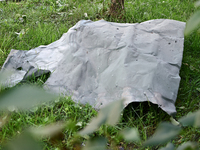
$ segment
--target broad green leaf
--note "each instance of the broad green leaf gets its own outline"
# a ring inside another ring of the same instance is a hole
[[[100,126],[106,122],[106,116],[105,116],[100,113],[99,113],[97,117],[98,118],[93,118],[89,124],[82,130],[78,133],[81,135],[83,135],[90,134],[97,130]]]
[[[0,131],[2,127],[9,121],[10,117],[8,114],[5,115],[0,118]]]
[[[175,148],[173,144],[172,143],[168,143],[167,146],[160,149],[158,150],[174,150]]]
[[[5,71],[5,69],[2,73],[0,70],[0,91],[1,93],[1,89],[3,85],[4,81],[6,81],[8,78],[12,73],[11,71]]]
[[[118,121],[121,115],[121,112],[124,106],[123,104],[123,100],[118,100],[120,101],[116,101],[109,104],[100,110],[97,117],[92,119],[92,120],[89,124],[89,125],[84,128],[84,129],[79,132],[80,135],[90,134],[91,133],[98,129],[100,126],[104,124],[115,125]]]
[[[19,86],[7,91],[0,95],[0,110],[4,110],[6,109],[13,110],[17,109],[26,110],[31,108],[32,107],[45,102],[51,101],[56,99],[56,95],[55,95],[48,93],[41,88],[35,86],[23,85],[21,86]]]
[[[83,147],[83,150],[106,150],[106,146],[107,140],[105,138],[101,137],[99,138],[95,138],[88,141],[86,143],[85,147]]]
[[[144,146],[151,146],[155,145],[164,144],[168,142],[176,136],[178,135],[181,129],[180,127],[172,125],[173,124],[167,123],[161,123],[156,130],[153,136],[148,139],[148,140],[144,142]]]
[[[195,6],[198,7],[200,6],[200,1],[196,1],[198,2],[195,2]]]
[[[183,126],[193,126],[195,121],[195,117],[196,115],[197,114],[193,113],[191,114],[190,114],[179,119],[179,121],[182,125]]]
[[[184,33],[185,36],[189,35],[192,31],[198,28],[200,24],[200,11],[196,11],[190,18],[187,22],[186,25]]]
[[[200,126],[200,110],[196,112],[195,120],[194,124],[194,128],[195,127],[199,128]]]
[[[185,143],[184,143],[180,146],[176,149],[178,150],[198,150],[198,146],[197,143],[191,142],[187,142]]]
[[[193,113],[192,113],[179,119],[179,122],[184,126],[191,126],[200,127],[200,123],[199,119],[200,115],[200,111],[198,111]]]
[[[136,141],[140,141],[139,133],[137,129],[133,128],[126,128],[128,129],[124,129],[121,133],[125,140],[129,142]]]
[[[42,137],[44,138],[56,136],[57,134],[61,133],[63,129],[64,129],[66,125],[65,123],[57,122],[58,123],[54,123],[43,127],[31,127],[29,130],[29,132],[33,135],[37,137]]]
[[[197,91],[200,92],[200,88],[196,88]]]
[[[26,132],[27,133],[24,133],[18,137],[13,140],[12,140],[1,150],[42,150],[42,148],[40,144],[30,135],[32,134],[30,134]]]
[[[105,115],[107,115],[107,118],[106,123],[113,126],[119,121],[122,111],[124,107],[123,102],[123,100],[120,100],[112,103],[106,107],[102,109],[102,113]],[[107,111],[108,113],[108,114],[106,113]]]

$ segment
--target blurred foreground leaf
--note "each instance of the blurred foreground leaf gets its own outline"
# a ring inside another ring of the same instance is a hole
[[[106,124],[110,125],[114,125],[118,122],[119,118],[120,120],[121,112],[124,106],[123,104],[123,100],[118,100],[120,101],[116,101],[109,104],[100,110],[97,117],[92,119],[92,120],[89,124],[88,126],[87,126],[81,131],[78,133],[81,135],[89,134],[93,132],[98,129],[101,125]]]
[[[200,126],[200,110],[196,112],[195,120],[194,127],[199,128]]]
[[[200,127],[200,109],[199,111],[192,113],[179,119],[179,122],[184,126],[189,126]]]
[[[200,24],[200,11],[196,11],[190,18],[187,22],[186,25],[184,33],[185,36],[189,35],[192,31],[198,28]]]
[[[58,145],[62,146],[58,143],[61,143],[61,141],[65,140],[65,136],[63,130],[66,126],[66,123],[58,122],[56,123],[55,123],[42,127],[37,127],[39,128],[33,127],[28,130],[28,132],[30,132],[35,137],[39,139],[42,138],[48,138],[50,143],[54,146],[58,146]],[[61,147],[60,147],[61,149],[63,148]]]
[[[125,140],[129,142],[134,141],[140,141],[139,133],[137,129],[133,128],[126,128],[128,129],[124,129],[121,133]]]
[[[3,71],[3,73],[1,70],[0,75],[0,83],[7,79],[7,76],[11,75],[11,72],[7,71]]]
[[[97,138],[95,138],[88,141],[86,143],[85,147],[83,147],[83,150],[106,150],[106,146],[107,140],[105,138],[101,137]]]
[[[5,115],[0,118],[0,129],[9,121],[10,117],[9,118],[8,114]]]
[[[148,140],[144,142],[144,146],[151,146],[163,144],[167,143],[168,141],[172,139],[179,134],[179,133],[181,129],[181,127],[175,126],[169,123],[161,123],[156,130],[153,136],[148,139]]]
[[[13,73],[10,71],[2,71],[4,72],[0,71],[0,93],[2,89],[3,89],[4,85],[3,83],[8,79],[8,75],[9,76]]]
[[[175,148],[173,144],[172,143],[168,143],[167,146],[160,149],[158,150],[174,150]]]
[[[28,133],[24,133],[15,139],[9,142],[2,150],[42,150],[42,148],[38,141],[37,141],[31,136],[32,135]]]
[[[65,128],[66,124],[64,123],[58,122],[53,124],[52,124],[42,127],[34,127],[30,128],[29,132],[30,130],[30,134],[31,132],[34,136],[39,137],[47,138],[49,137],[53,137],[62,132],[62,130]]]
[[[188,142],[184,143],[177,148],[176,150],[198,150],[198,146],[197,143],[191,142]]]
[[[0,95],[0,110],[4,110],[7,109],[13,111],[16,109],[18,109],[25,110],[42,103],[45,102],[51,101],[56,99],[56,96],[52,94],[48,93],[41,88],[35,86],[23,85],[22,86],[16,87],[12,89],[7,91]]]
[[[196,1],[198,2],[195,2],[195,6],[198,7],[200,6],[200,1]]]

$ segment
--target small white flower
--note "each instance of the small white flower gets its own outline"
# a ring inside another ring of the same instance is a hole
[[[81,127],[82,126],[82,122],[78,122],[76,125],[76,126],[80,126]]]
[[[14,106],[9,106],[8,109],[11,113],[12,112],[16,110],[16,107]]]
[[[55,103],[58,103],[60,101],[58,97],[55,101]]]
[[[88,17],[87,13],[84,13],[84,16],[87,17]]]
[[[37,105],[36,107],[34,107],[30,108],[31,113],[32,112],[36,112],[38,109]]]
[[[50,117],[47,117],[43,120],[46,122],[48,122],[49,118]]]

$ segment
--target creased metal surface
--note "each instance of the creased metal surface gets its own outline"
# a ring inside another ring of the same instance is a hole
[[[139,24],[131,24],[113,23],[102,20],[94,22],[87,20],[81,20],[58,40],[46,46],[40,46],[34,49],[28,51],[12,50],[5,63],[2,70],[10,68],[13,72],[12,77],[7,80],[5,84],[12,86],[16,84],[22,80],[29,69],[34,67],[43,70],[51,70],[51,75],[46,82],[44,87],[57,93],[71,95],[74,101],[84,103],[89,103],[97,109],[112,101],[125,98],[125,106],[132,102],[138,102],[149,101],[156,104],[169,114],[172,115],[176,112],[175,105],[180,79],[179,72],[182,60],[184,36],[183,33],[186,23],[178,21],[165,19],[149,20]]]

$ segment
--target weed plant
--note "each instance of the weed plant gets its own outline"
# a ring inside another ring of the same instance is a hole
[[[186,22],[196,9],[194,6],[194,0],[125,0],[125,10],[123,17],[113,17],[108,15],[109,1],[99,0],[48,0],[25,0],[20,2],[0,2],[0,66],[1,68],[11,49],[28,50],[41,45],[46,45],[51,43],[58,39],[81,19],[88,19],[95,21],[103,18],[104,20],[125,23],[133,23],[146,21],[152,19],[172,19]],[[9,122],[0,130],[0,145],[1,145],[20,133],[26,128],[30,126],[42,126],[57,121],[64,121],[69,120],[76,125],[76,129],[64,131],[65,138],[61,144],[65,144],[69,147],[74,148],[74,142],[72,138],[73,133],[85,127],[91,118],[98,113],[88,105],[75,104],[69,97],[60,97],[59,101],[48,105],[44,105],[31,111],[23,112],[18,111],[11,114]],[[112,127],[102,126],[99,131],[90,136],[106,136],[110,147],[116,149],[121,146],[126,149],[138,148],[142,143],[137,143],[126,142],[118,137],[118,131],[124,128],[131,127],[135,127],[139,129],[142,140],[145,140],[153,134],[158,125],[162,121],[170,121],[169,116],[155,105],[150,103],[135,103],[131,104],[124,110],[122,119],[116,126]],[[200,43],[200,36],[198,32],[193,32],[190,36],[185,38],[184,47],[183,61],[180,73],[181,79],[179,91],[176,103],[177,113],[177,119],[200,108]],[[187,141],[195,141],[200,143],[200,132],[197,128],[186,127],[176,139],[171,141],[177,146]],[[43,141],[45,149],[55,149],[55,144],[54,147],[48,139]],[[1,112],[2,116],[6,112]],[[153,148],[157,149],[158,147]]]

